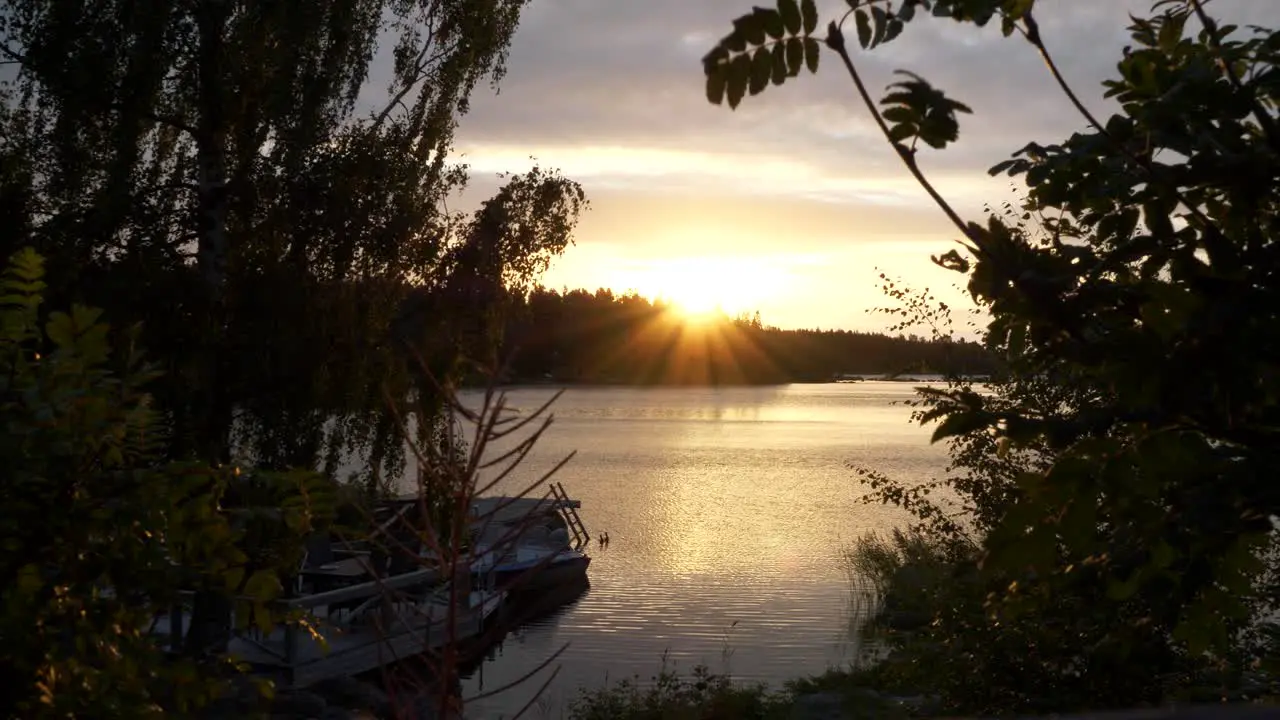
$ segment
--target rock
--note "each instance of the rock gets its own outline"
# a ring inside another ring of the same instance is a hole
[[[272,701],[270,708],[273,715],[289,716],[299,718],[317,718],[323,716],[327,709],[328,704],[324,698],[313,692],[302,690],[280,690]]]
[[[843,700],[841,694],[826,692],[801,696],[797,697],[792,707],[790,718],[794,720],[843,720],[845,716],[843,709]]]
[[[331,705],[354,710],[366,710],[376,716],[385,716],[390,714],[391,704],[388,695],[378,686],[349,677],[341,677],[327,680],[308,689],[321,696]]]

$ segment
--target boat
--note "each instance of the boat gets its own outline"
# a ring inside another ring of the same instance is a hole
[[[538,592],[561,586],[585,582],[591,559],[587,554],[577,549],[538,544],[522,543],[503,552],[493,551],[484,553],[472,563],[472,573],[482,582],[492,583],[492,587],[514,593]]]

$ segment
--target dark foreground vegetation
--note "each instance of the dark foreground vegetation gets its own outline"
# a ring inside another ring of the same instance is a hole
[[[758,314],[733,318],[723,315],[691,322],[671,308],[635,294],[616,295],[607,290],[558,292],[537,286],[525,296],[512,299],[505,327],[505,344],[513,354],[508,376],[517,383],[542,381],[633,384],[772,384],[794,382],[827,382],[838,376],[889,375],[917,373],[989,375],[996,370],[995,358],[976,342],[942,342],[926,337],[831,330],[784,330],[763,325]]]
[[[444,527],[475,487],[450,433],[449,388],[471,364],[492,364],[502,295],[522,291],[566,245],[585,199],[579,186],[546,169],[511,177],[473,214],[450,213],[443,200],[467,182],[466,173],[445,161],[472,89],[499,79],[524,0],[274,2],[221,1],[72,3],[17,0],[0,8],[0,255],[7,264],[0,299],[0,419],[5,427],[0,465],[1,718],[187,718],[229,692],[242,668],[224,654],[236,621],[262,632],[286,623],[305,634],[310,620],[274,602],[288,592],[309,535],[358,525],[373,501],[395,489],[411,458],[426,514],[439,523],[429,540],[446,546],[440,562],[456,560],[462,543]],[[390,86],[380,108],[356,110],[378,44],[394,47]],[[438,689],[439,707],[456,710],[459,649],[445,646],[423,683]],[[190,624],[177,633],[175,653],[163,652],[151,629],[158,615],[175,602],[189,603]],[[356,470],[340,478],[336,466],[345,456]]]

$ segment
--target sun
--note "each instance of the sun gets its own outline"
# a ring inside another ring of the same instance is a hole
[[[785,279],[775,264],[738,258],[714,257],[698,257],[657,261],[650,267],[641,292],[654,298],[659,298],[673,305],[684,319],[692,323],[705,323],[726,315],[731,317],[741,313],[759,310],[762,303],[778,292]]]

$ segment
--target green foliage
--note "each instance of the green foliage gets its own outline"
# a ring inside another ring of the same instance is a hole
[[[1256,631],[1275,609],[1267,578],[1274,575],[1273,518],[1280,514],[1280,499],[1270,481],[1280,469],[1274,441],[1280,436],[1276,254],[1280,141],[1280,31],[1218,23],[1201,0],[1163,0],[1128,26],[1132,41],[1104,89],[1120,110],[1108,118],[1096,118],[1060,73],[1027,0],[942,0],[901,3],[855,0],[826,37],[890,144],[962,236],[961,248],[934,259],[940,265],[966,274],[970,294],[990,316],[984,342],[1007,362],[1006,381],[982,390],[962,383],[922,393],[917,420],[939,422],[933,439],[951,443],[953,465],[943,480],[908,488],[868,471],[874,498],[907,507],[946,549],[977,545],[972,559],[954,558],[957,568],[982,569],[942,604],[915,659],[953,704],[967,712],[1037,711],[1147,702],[1184,696],[1214,673],[1228,686],[1274,651]],[[869,95],[840,31],[852,14],[861,46],[869,50],[898,36],[888,25],[918,19],[917,9],[979,27],[999,18],[1002,32],[1027,42],[1088,128],[1057,144],[1030,143],[991,171],[1016,176],[1026,185],[1026,202],[981,224],[965,221],[922,173],[913,152],[916,139],[941,149],[959,137],[954,114],[965,110],[911,74],[879,107]],[[948,664],[985,678],[982,687],[966,689]],[[930,490],[949,491],[962,513],[929,496]],[[749,53],[752,37],[737,39]]]
[[[332,514],[332,487],[313,473],[269,474],[164,462],[165,425],[143,388],[158,376],[136,353],[117,358],[111,353],[100,311],[76,305],[70,313],[52,312],[41,327],[40,307],[44,288],[43,259],[29,248],[15,254],[0,280],[0,408],[3,417],[0,524],[0,572],[6,591],[0,609],[0,636],[6,639],[5,657],[0,662],[8,690],[0,707],[5,717],[149,717],[190,710],[215,694],[225,661],[168,657],[151,629],[157,614],[180,602],[179,590],[213,586],[223,594],[243,597],[248,606],[240,616],[267,628],[280,619],[268,604],[280,593],[279,573],[297,566],[301,535]]]

